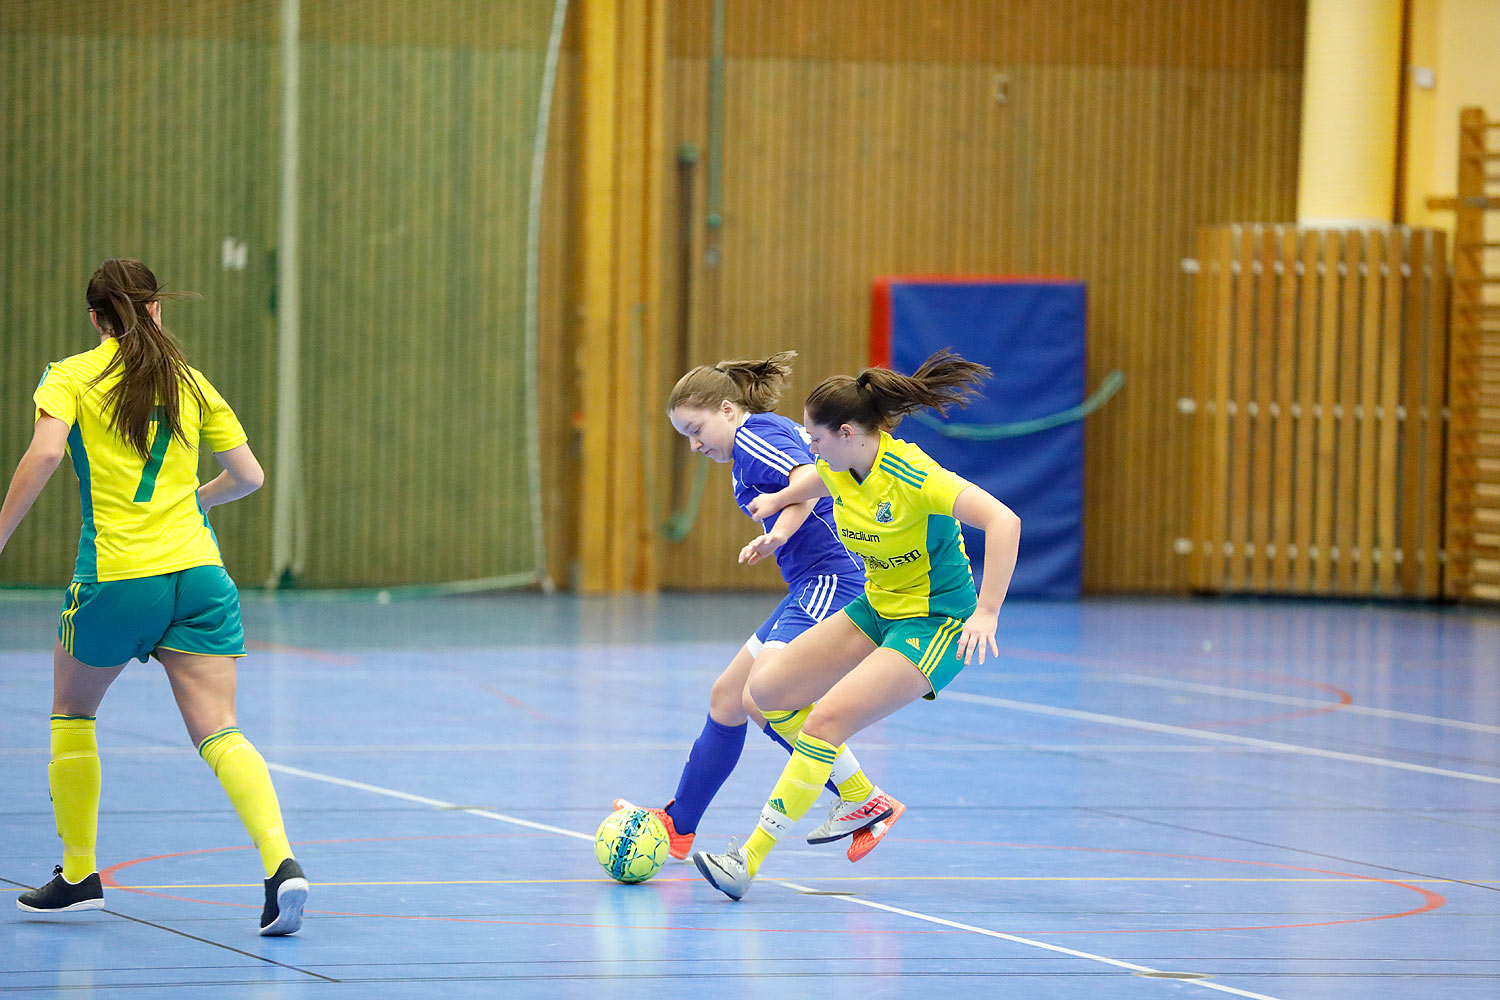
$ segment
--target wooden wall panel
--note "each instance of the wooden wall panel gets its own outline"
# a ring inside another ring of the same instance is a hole
[[[525,573],[532,567],[523,371],[524,267],[530,160],[542,61],[540,48],[454,49],[312,41],[303,44],[302,186],[303,468],[310,537],[302,580],[313,585],[363,586],[473,579]],[[346,36],[362,30],[356,6],[343,4]],[[411,6],[393,14],[398,22],[418,15]]]
[[[1181,270],[1198,226],[1230,219],[1287,219],[1294,208],[1303,21],[1300,3],[1230,4],[977,3],[883,4],[877,14],[829,3],[784,4],[729,0],[726,39],[722,256],[715,262],[694,246],[685,365],[793,348],[802,354],[782,412],[793,415],[816,380],[865,365],[869,281],[886,273],[1051,273],[1081,277],[1089,287],[1089,384],[1116,367],[1126,372],[1127,388],[1086,425],[1084,579],[1088,591],[1172,591],[1187,586],[1186,567],[1172,549],[1188,511],[1190,438],[1176,411],[1189,377],[1192,278]],[[688,587],[776,586],[775,570],[739,568],[732,558],[753,529],[728,501],[726,470],[715,469],[699,526],[663,560],[665,585]],[[686,143],[708,150],[709,2],[673,4],[667,149]],[[702,214],[707,164],[695,167],[696,239],[706,239]],[[666,255],[680,253],[676,208],[669,198]],[[675,268],[667,268],[664,301],[679,302],[684,290]],[[684,367],[679,357],[658,373],[662,394]],[[667,342],[682,332],[669,306]]]

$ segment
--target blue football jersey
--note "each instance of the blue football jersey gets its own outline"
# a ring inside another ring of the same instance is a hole
[[[743,512],[757,495],[777,492],[788,485],[790,473],[797,465],[814,465],[804,429],[796,422],[774,413],[750,414],[736,431],[732,467],[732,477],[735,500]],[[863,564],[852,557],[840,541],[835,523],[831,497],[822,497],[817,502],[812,514],[776,553],[777,564],[788,585],[821,574],[836,574],[863,578]],[[764,523],[765,530],[770,530],[780,515],[779,511]]]

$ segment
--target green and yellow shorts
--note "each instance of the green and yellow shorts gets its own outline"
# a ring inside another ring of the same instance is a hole
[[[202,655],[238,657],[246,655],[237,588],[222,566],[206,565],[154,576],[105,582],[71,584],[67,590],[57,635],[65,651],[84,664],[101,668],[118,666],[134,658],[146,661],[154,650],[163,649]]]
[[[928,680],[933,690],[925,696],[930,701],[959,674],[965,665],[957,653],[957,641],[967,617],[973,612],[972,606],[961,619],[942,615],[895,619],[885,618],[875,611],[866,594],[862,594],[843,608],[857,628],[879,647],[895,651],[909,659]]]

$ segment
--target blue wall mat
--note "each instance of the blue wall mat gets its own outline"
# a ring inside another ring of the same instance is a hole
[[[875,282],[872,316],[872,361],[909,374],[931,353],[946,346],[993,369],[993,376],[967,410],[950,409],[947,421],[959,425],[998,425],[1046,417],[1082,403],[1085,395],[1086,292],[1082,282],[1051,279],[997,279],[885,278]],[[1073,598],[1080,594],[1083,533],[1083,424],[1076,422],[1019,437],[980,442],[948,437],[909,418],[900,425],[896,435],[917,444],[934,459],[992,493],[1022,517],[1021,551],[1010,592],[1018,596]],[[965,543],[977,572],[982,567],[983,545],[981,534],[965,527]]]

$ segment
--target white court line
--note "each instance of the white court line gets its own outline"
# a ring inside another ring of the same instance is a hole
[[[852,896],[839,896],[845,901],[907,917],[1074,957],[1095,961],[1140,973],[1159,975],[1164,971],[1153,968],[1031,939],[945,919]],[[1211,989],[1257,1000],[1277,1000],[1265,995],[1197,979],[1168,979],[1168,981]],[[783,880],[771,880],[805,893],[816,893],[814,889]]]
[[[464,813],[583,840],[593,840],[590,835],[487,810],[462,806],[436,799],[284,765],[267,762],[268,768],[277,772],[430,806],[437,809]],[[899,915],[1074,957],[1094,961],[1139,973],[1160,974],[1160,970],[1107,957],[944,919],[851,896],[833,897]],[[1163,979],[1169,982],[1200,987],[1258,1000],[1279,1000],[1274,997],[1242,990],[1203,980]],[[767,878],[762,881],[779,884],[803,893],[812,893],[817,891],[785,880]]]
[[[1238,735],[1164,724],[1129,718],[961,692],[944,693],[943,698],[1077,720],[1171,734],[1256,748],[1390,768],[1484,783],[1500,785],[1500,777],[1434,767],[1385,758],[1344,752]]]
[[[1095,680],[1227,696],[1246,700],[1313,708],[1327,708],[1337,712],[1400,720],[1500,735],[1500,726],[1392,710],[1354,704],[1341,704],[1335,701],[1269,693],[1127,673],[1099,673],[1086,674],[1084,680]]]
[[[283,765],[267,762],[267,768],[278,772],[409,801],[430,806],[434,808],[466,813],[503,822],[592,842],[594,836],[487,810],[462,806],[427,797]]]

